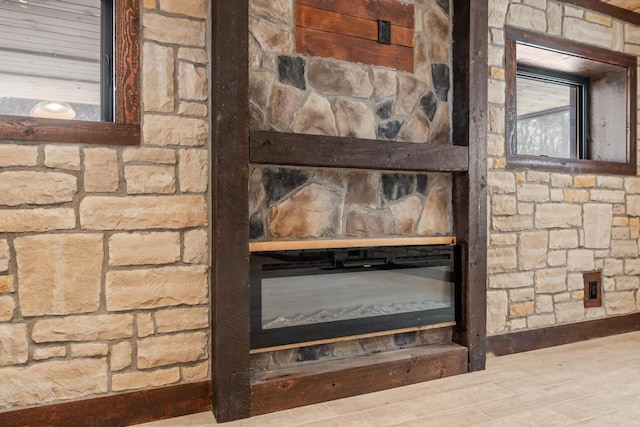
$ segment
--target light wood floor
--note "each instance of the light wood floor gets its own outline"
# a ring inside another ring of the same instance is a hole
[[[331,426],[339,427],[426,426],[545,426],[640,426],[640,331],[601,339],[502,357],[487,359],[487,370],[381,392],[309,406],[225,424],[229,427],[248,427]],[[143,425],[156,427],[179,426],[212,426],[217,424],[210,413],[203,413]]]

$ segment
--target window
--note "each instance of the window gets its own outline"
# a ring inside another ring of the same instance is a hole
[[[137,144],[139,140],[138,37],[138,4],[136,0],[7,0],[0,2],[0,139],[39,141],[117,144]]]
[[[561,170],[566,172],[628,174],[636,174],[636,57],[519,29],[507,27],[505,48],[507,96],[507,139],[506,143],[507,163],[509,167],[534,167],[551,170]]]

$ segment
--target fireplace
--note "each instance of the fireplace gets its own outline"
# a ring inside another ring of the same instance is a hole
[[[456,318],[456,305],[459,280],[457,276],[456,247],[450,244],[432,245],[407,245],[369,246],[362,242],[342,242],[344,247],[332,247],[330,242],[323,247],[302,248],[290,243],[287,247],[252,252],[250,282],[251,304],[251,348],[255,350],[297,344],[314,343],[341,338],[420,329],[430,325],[443,324],[452,325]]]

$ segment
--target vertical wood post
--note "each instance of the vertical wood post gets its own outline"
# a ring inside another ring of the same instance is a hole
[[[212,17],[212,47],[213,55],[211,91],[212,103],[212,216],[212,273],[211,277],[212,331],[212,372],[213,410],[218,423],[249,417],[250,411],[249,343],[249,246],[248,191],[249,157],[248,91],[248,0],[225,0],[210,2]]]
[[[454,340],[469,348],[469,371],[484,370],[486,359],[486,339],[487,219],[487,199],[486,192],[487,170],[487,102],[488,70],[487,62],[488,42],[488,0],[454,0],[453,60],[454,96],[454,143],[458,145],[468,145],[469,155],[469,172],[454,173],[453,209],[454,213],[454,232],[462,249],[462,305],[461,320],[455,331]]]

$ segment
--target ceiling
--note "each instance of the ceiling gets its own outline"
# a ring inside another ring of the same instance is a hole
[[[640,12],[640,0],[600,0],[601,2],[610,4],[619,7],[630,10],[636,12]]]

